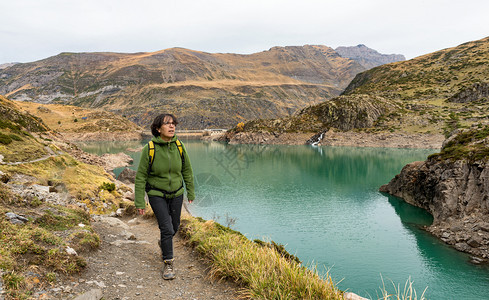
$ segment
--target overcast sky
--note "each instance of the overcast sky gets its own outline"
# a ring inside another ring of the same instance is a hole
[[[0,64],[11,62],[31,62],[64,52],[97,52],[102,51],[132,53],[137,52],[150,52],[175,47],[180,47],[214,53],[234,53],[247,54],[263,51],[275,46],[299,46],[309,44],[319,44],[331,47],[365,45],[385,54],[404,54],[407,59],[489,36],[489,0],[410,0],[406,1],[386,0],[141,0],[0,0],[1,21],[0,26]]]

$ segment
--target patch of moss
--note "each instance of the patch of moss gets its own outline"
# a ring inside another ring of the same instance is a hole
[[[0,133],[0,144],[7,145],[8,145],[13,141],[11,137],[8,135]]]
[[[74,233],[70,236],[72,247],[73,248],[78,252],[90,251],[98,248],[100,245],[101,239],[100,241],[100,236],[96,233],[89,230],[82,230],[84,231],[79,231]]]
[[[78,209],[74,209],[58,207],[56,211],[51,210],[46,210],[44,214],[40,217],[35,220],[34,223],[45,229],[59,231],[66,230],[76,226],[79,224],[89,225],[89,215],[84,210]]]
[[[465,159],[471,162],[489,159],[489,145],[486,140],[489,136],[489,126],[485,126],[485,127],[466,130],[459,133],[445,144],[440,153],[433,154],[429,156],[429,159],[446,160],[444,159],[457,160]]]

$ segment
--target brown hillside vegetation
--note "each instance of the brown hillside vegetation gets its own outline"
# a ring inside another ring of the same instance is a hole
[[[51,128],[64,135],[69,140],[123,140],[140,139],[143,129],[134,123],[119,115],[101,110],[93,109],[87,109],[70,105],[52,104],[42,104],[31,102],[24,102],[14,101],[18,107],[39,118]]]
[[[366,69],[353,60],[342,57],[329,47],[308,45],[300,47],[274,47],[267,51],[248,55],[228,54],[214,54],[178,48],[174,48],[148,53],[123,54],[117,53],[64,53],[36,62],[14,65],[0,71],[0,92],[11,99],[48,103],[71,104],[83,107],[102,108],[123,115],[141,125],[147,125],[158,112],[165,111],[173,112],[180,117],[182,126],[189,128],[228,127],[245,120],[286,116],[301,108],[338,95],[358,72]]]

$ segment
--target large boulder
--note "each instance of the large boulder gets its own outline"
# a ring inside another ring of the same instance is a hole
[[[118,180],[124,183],[129,184],[134,184],[136,175],[136,171],[126,167],[123,170],[117,177]]]

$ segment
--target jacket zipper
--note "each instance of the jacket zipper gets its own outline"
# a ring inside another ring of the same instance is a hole
[[[170,149],[171,143],[168,143],[168,149],[167,153],[169,164],[169,189],[172,190],[171,187],[171,164]]]

